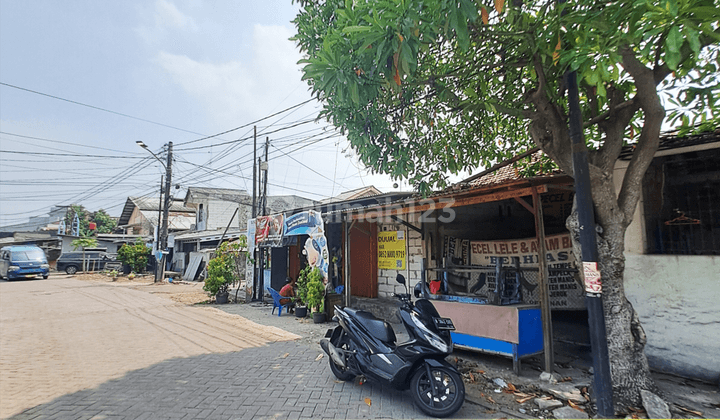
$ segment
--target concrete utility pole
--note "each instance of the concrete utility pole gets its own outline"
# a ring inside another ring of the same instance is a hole
[[[160,193],[158,205],[158,221],[156,225],[155,240],[155,245],[156,251],[161,249],[161,238],[160,240],[161,233],[162,213],[163,205],[164,175],[161,175],[160,189]],[[155,282],[162,280],[162,273],[161,266],[160,262],[156,261],[155,274]]]
[[[263,172],[263,199],[262,204],[263,212],[263,216],[267,215],[267,191],[268,165],[269,140],[269,137],[266,137],[265,152],[265,161],[261,168]]]
[[[254,133],[253,138],[254,142],[253,151],[253,173],[252,210],[251,214],[253,219],[255,219],[257,215],[256,208],[256,198],[257,192],[256,188],[257,184],[257,167],[255,163],[257,160],[257,128],[258,127],[254,126]]]
[[[614,416],[613,399],[606,328],[603,307],[601,278],[597,263],[598,255],[596,239],[595,220],[587,156],[587,147],[583,137],[582,126],[582,119],[579,102],[579,96],[576,72],[570,71],[565,74],[565,83],[568,89],[569,121],[569,133],[572,143],[573,168],[576,193],[576,202],[578,214],[584,283],[586,295],[594,374],[593,373],[594,390],[598,412],[601,417],[609,418]]]
[[[164,208],[163,212],[162,235],[161,251],[165,252],[167,247],[168,233],[169,212],[171,204],[172,165],[172,156],[173,142],[168,142],[168,151],[166,168],[165,187]],[[164,276],[166,255],[164,252],[161,261],[162,266],[161,269],[161,281]]]

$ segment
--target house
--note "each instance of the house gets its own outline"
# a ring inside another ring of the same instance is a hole
[[[30,217],[28,222],[20,224],[8,225],[0,227],[0,233],[30,232],[45,231],[53,231],[57,232],[58,225],[65,216],[70,206],[65,205],[61,206],[56,205],[51,208],[47,215],[37,216]]]
[[[499,319],[510,314],[512,305],[540,303],[537,268],[539,244],[544,242],[549,265],[548,294],[552,322],[546,325],[553,339],[588,343],[584,295],[565,224],[573,204],[574,182],[560,171],[529,178],[522,177],[508,161],[491,171],[486,171],[426,198],[414,197],[339,211],[345,243],[349,243],[349,255],[343,255],[348,275],[344,277],[345,291],[353,306],[369,308],[387,317],[393,312],[382,313],[390,295],[405,292],[394,280],[397,274],[403,274],[412,286],[424,276],[436,288],[431,294],[441,313],[457,319],[456,326],[474,333],[456,340],[460,346],[474,346],[461,340],[482,336],[493,339],[492,345],[518,344],[521,328],[507,329],[494,322],[476,323],[470,319]],[[642,198],[626,236],[625,292],[641,319],[647,335],[646,355],[653,369],[717,383],[720,376],[720,360],[714,356],[720,337],[720,324],[715,307],[720,297],[719,271],[720,257],[720,136],[717,132],[683,138],[665,136],[644,181]],[[633,148],[628,148],[617,163],[614,177],[618,187]],[[537,202],[542,206],[542,223],[537,223]],[[543,226],[545,241],[540,241],[539,225]],[[534,329],[546,329],[536,323]]]
[[[136,242],[138,238],[147,243],[152,243],[153,237],[149,235],[119,234],[97,234],[93,237],[97,240],[97,245],[95,248],[104,250],[109,253],[117,253],[120,247],[125,244],[132,244]],[[72,252],[77,250],[72,244],[73,240],[80,239],[80,237],[68,234],[64,235],[57,235],[61,240],[61,249],[62,253]]]
[[[625,292],[638,314],[647,336],[646,353],[651,367],[674,374],[702,379],[716,383],[720,380],[720,360],[717,356],[720,339],[720,319],[717,312],[717,303],[720,299],[720,187],[720,131],[684,137],[666,135],[661,138],[660,147],[644,178],[641,199],[632,222],[626,231],[625,248]],[[615,168],[615,183],[621,182],[633,148],[626,148]]]
[[[125,235],[152,236],[160,218],[161,206],[158,198],[142,197],[128,197],[124,206],[120,217],[118,221],[118,228],[122,230]],[[184,206],[183,200],[173,199],[169,210],[168,227],[168,233],[189,230],[193,226],[195,219],[195,210]]]
[[[173,249],[172,268],[176,271],[186,271],[188,267],[202,267],[203,261],[207,261],[207,250],[214,250],[222,240],[231,240],[245,234],[248,219],[252,217],[252,197],[244,190],[227,189],[223,188],[189,187],[182,204],[195,212],[195,219],[190,230],[172,235],[170,243]],[[281,212],[295,208],[315,205],[317,201],[294,195],[283,195],[281,196],[268,196],[266,206],[268,212]],[[194,268],[195,273],[186,273],[185,278],[196,278],[198,272],[203,270]],[[196,265],[192,264],[193,255],[197,258]],[[257,206],[262,206],[258,199]]]
[[[373,186],[369,186],[346,191],[341,193],[336,196],[328,198],[321,200],[321,204],[327,204],[337,202],[350,202],[354,200],[375,196],[382,194],[380,190]]]

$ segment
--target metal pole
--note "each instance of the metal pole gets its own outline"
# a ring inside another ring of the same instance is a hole
[[[269,137],[266,137],[265,152],[265,164],[263,178],[263,216],[267,215],[267,193],[268,171],[268,164],[269,142]]]
[[[257,157],[257,127],[254,125],[253,144],[253,174],[252,207],[251,213],[253,221],[257,216],[256,196],[257,194],[257,167],[256,163]],[[258,248],[254,247],[253,257],[254,261],[253,266],[253,274],[252,278],[253,290],[253,296],[257,299],[258,272],[257,274],[258,258]]]
[[[165,181],[165,191],[162,230],[162,240],[161,249],[163,253],[161,260],[161,281],[164,277],[165,265],[165,251],[167,247],[168,230],[169,212],[171,204],[172,165],[172,156],[173,142],[168,142],[168,150]]]
[[[542,209],[542,204],[537,189],[533,188],[532,194],[536,229],[536,235],[538,242],[538,257],[539,279],[538,283],[541,312],[541,320],[543,328],[544,357],[545,367],[545,372],[553,374],[554,365],[554,352],[551,313],[548,285],[547,252],[546,250],[544,224]]]
[[[343,258],[344,265],[345,287],[344,289],[345,293],[345,305],[350,307],[351,303],[351,294],[350,269],[351,271],[350,262],[350,237],[349,232],[352,227],[352,223],[348,221],[349,213],[343,214],[344,220],[343,226],[344,242],[344,254]]]
[[[572,144],[573,169],[576,192],[575,197],[578,215],[582,260],[589,324],[589,328],[592,350],[594,372],[593,376],[595,397],[599,416],[607,418],[614,416],[612,387],[604,312],[602,299],[601,278],[597,264],[598,256],[595,227],[595,220],[589,171],[587,157],[588,153],[582,130],[582,118],[579,102],[579,96],[576,72],[570,71],[565,74],[565,83],[568,88],[569,122],[569,134]]]

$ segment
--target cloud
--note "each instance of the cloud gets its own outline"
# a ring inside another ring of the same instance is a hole
[[[197,31],[198,28],[193,19],[184,14],[173,4],[166,0],[158,0],[155,4],[155,19],[157,27],[167,26],[173,28]]]
[[[300,54],[288,39],[292,34],[291,30],[282,26],[272,26],[254,25],[253,30],[251,52],[237,60],[221,63],[203,62],[195,60],[190,57],[162,51],[158,54],[156,61],[169,75],[171,80],[196,99],[202,102],[213,123],[228,127],[253,120],[278,110],[280,106],[292,105],[308,98],[306,85],[300,80],[301,76],[297,62],[300,58]]]
[[[147,45],[155,45],[163,40],[168,36],[168,32],[180,30],[194,33],[198,33],[198,26],[193,18],[183,13],[172,3],[166,0],[157,0],[153,6],[144,5],[139,8],[139,14],[145,22],[134,30],[144,41]]]

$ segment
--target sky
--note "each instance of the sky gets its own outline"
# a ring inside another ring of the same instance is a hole
[[[270,195],[298,195],[316,200],[372,184],[384,192],[412,189],[401,181],[396,189],[388,176],[374,174],[362,167],[347,141],[331,126],[315,118],[322,107],[312,99],[307,83],[301,81],[300,52],[290,38],[296,31],[291,21],[299,8],[289,0],[240,1],[164,0],[82,1],[0,0],[0,227],[24,222],[30,217],[44,215],[55,205],[81,204],[90,211],[105,210],[112,216],[119,216],[128,196],[158,196],[165,167],[135,142],[141,141],[163,161],[167,144],[173,141],[173,181],[175,196],[183,198],[187,187],[210,187],[252,190],[253,126],[257,126],[259,155],[267,136],[270,140],[268,190]]]

